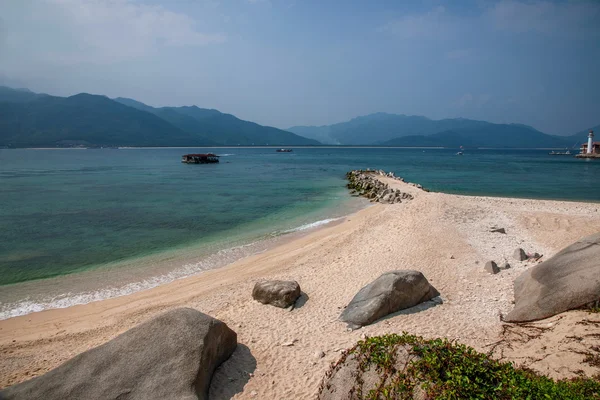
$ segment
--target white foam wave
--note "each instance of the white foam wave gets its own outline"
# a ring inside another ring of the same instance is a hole
[[[218,154],[218,156],[223,157],[232,156],[236,154]]]
[[[198,274],[204,271],[225,266],[246,256],[266,251],[269,245],[267,241],[263,240],[221,250],[197,262],[186,264],[165,274],[146,278],[140,281],[109,287],[87,292],[69,292],[54,296],[33,299],[29,297],[16,302],[0,304],[0,320],[24,315],[49,309],[67,308],[71,306],[84,304],[123,296],[149,289],[184,278]],[[271,237],[312,229],[338,220],[344,217],[330,218],[306,224],[281,232],[274,232]]]
[[[321,220],[314,222],[302,225],[298,227],[283,231],[283,233],[291,233],[295,232],[302,231],[318,227],[338,220],[342,218],[341,217],[339,218],[332,218]]]
[[[110,287],[88,292],[73,293],[69,292],[52,297],[37,299],[26,298],[17,302],[0,304],[0,320],[11,318],[49,309],[64,308],[127,295],[144,290],[150,289],[173,281],[194,275],[210,269],[221,267],[251,254],[259,253],[266,250],[257,246],[259,241],[222,250],[198,262],[186,264],[172,271],[158,276],[150,277],[138,282],[134,282],[118,286]]]

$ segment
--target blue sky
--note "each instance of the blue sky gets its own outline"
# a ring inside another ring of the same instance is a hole
[[[194,104],[227,112],[258,123],[280,127],[331,124],[376,111],[423,116],[434,118],[464,117],[499,122],[524,123],[551,134],[569,134],[600,124],[600,1],[502,0],[445,1],[431,0],[412,1],[190,0],[3,0],[0,4],[0,83],[58,95],[70,95],[83,92],[135,98],[153,106]]]

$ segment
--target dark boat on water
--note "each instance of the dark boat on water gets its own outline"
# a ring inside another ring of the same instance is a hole
[[[287,153],[288,152],[292,152],[292,149],[280,148],[282,149],[278,149],[275,151],[279,152],[283,152]]]
[[[549,153],[547,154],[552,155],[571,155],[572,153],[568,150],[567,150],[564,152],[552,151]]]
[[[219,156],[212,153],[205,154],[187,154],[182,156],[181,163],[194,164],[202,164],[215,163],[219,163]]]

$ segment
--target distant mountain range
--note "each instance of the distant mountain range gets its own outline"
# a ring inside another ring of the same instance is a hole
[[[530,126],[519,124],[498,124],[461,118],[453,119],[433,120],[420,116],[411,116],[381,113],[358,117],[346,122],[325,126],[295,126],[287,130],[305,137],[317,140],[325,144],[348,145],[369,145],[423,147],[460,147],[528,148],[539,147],[571,147],[586,140],[588,130],[569,136],[556,136],[543,133]]]
[[[7,147],[136,146],[174,146],[259,145],[316,145],[320,143],[286,131],[241,120],[232,115],[209,109],[202,109],[195,106],[154,108],[134,100],[121,98],[112,100],[105,96],[82,93],[66,98],[34,93],[26,89],[14,89],[0,86],[0,146]]]
[[[155,108],[135,100],[126,98],[111,99],[105,96],[82,93],[66,98],[31,92],[27,89],[16,89],[0,86],[0,147],[4,147],[141,146],[233,146],[272,145],[277,146],[329,144],[422,147],[460,147],[527,148],[539,147],[570,148],[587,140],[587,130],[568,136],[554,136],[543,133],[527,125],[515,124],[498,124],[460,118],[454,119],[432,120],[425,117],[379,113],[358,117],[346,122],[325,126],[297,126],[285,130],[259,125],[213,109],[205,109],[194,106]],[[600,125],[593,128],[600,134]]]

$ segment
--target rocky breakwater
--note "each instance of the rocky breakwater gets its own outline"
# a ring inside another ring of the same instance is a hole
[[[385,177],[394,179],[399,181],[404,182],[404,178],[396,177],[392,172],[388,173],[381,170],[354,170],[347,173],[346,178],[350,181],[346,186],[350,189],[352,194],[359,195],[371,199],[372,202],[377,202],[387,204],[401,203],[404,200],[412,200],[414,196],[398,189],[390,188],[389,185],[382,182],[378,177]],[[407,183],[421,189],[421,185]]]

